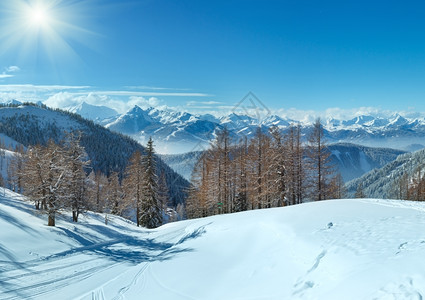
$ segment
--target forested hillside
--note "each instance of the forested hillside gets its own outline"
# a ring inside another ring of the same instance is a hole
[[[90,162],[89,166],[94,172],[99,171],[107,176],[114,172],[118,172],[122,176],[131,155],[136,151],[145,152],[145,148],[130,138],[120,134],[115,133],[80,116],[72,113],[31,104],[23,105],[9,105],[0,107],[0,132],[16,141],[26,147],[32,145],[46,145],[50,139],[57,143],[64,139],[67,132],[81,132],[81,146],[83,146],[88,156]],[[169,201],[170,205],[174,206],[185,201],[188,182],[169,167],[158,157],[156,156],[158,176],[164,173],[169,195]]]
[[[380,168],[388,163],[393,161],[400,155],[407,152],[394,149],[369,147],[347,143],[339,143],[327,146],[331,154],[332,163],[341,174],[345,182],[355,179],[376,168]]]
[[[416,152],[401,155],[395,160],[387,164],[383,167],[379,169],[375,169],[358,178],[347,183],[347,191],[350,196],[355,196],[355,194],[367,197],[400,199],[422,200],[424,199],[415,199],[412,194],[409,195],[408,190],[415,189],[419,186],[418,183],[423,181],[423,177],[425,164],[425,150],[420,150]]]

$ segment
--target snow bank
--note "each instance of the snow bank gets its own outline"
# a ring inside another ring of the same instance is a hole
[[[0,299],[32,298],[37,299],[273,299],[421,299],[425,293],[425,204],[412,202],[366,199],[324,201],[283,208],[252,211],[230,215],[225,215],[168,224],[154,230],[141,229],[120,218],[112,217],[107,227],[103,223],[103,216],[90,213],[76,225],[66,216],[61,216],[56,228],[46,227],[45,216],[36,215],[29,204],[23,203],[20,197],[8,191],[0,200]]]

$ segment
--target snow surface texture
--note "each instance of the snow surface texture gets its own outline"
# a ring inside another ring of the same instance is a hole
[[[20,196],[6,190],[0,194],[0,299],[219,299],[421,299],[425,294],[425,203],[367,199],[323,201],[282,208],[260,210],[171,223],[154,230],[141,229],[118,217],[111,217],[107,226],[103,223],[104,215],[89,213],[77,224],[70,222],[69,213],[60,217],[55,228],[46,227],[45,216],[36,215],[30,204],[23,202]]]

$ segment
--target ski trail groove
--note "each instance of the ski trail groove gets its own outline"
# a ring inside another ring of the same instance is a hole
[[[131,282],[126,286],[120,289],[117,296],[113,298],[113,300],[124,299],[126,299],[125,298],[124,294],[133,286],[135,286],[138,282],[140,278],[143,274],[145,270],[146,270],[150,263],[148,262],[146,263],[144,263],[140,270],[139,270],[133,278]]]

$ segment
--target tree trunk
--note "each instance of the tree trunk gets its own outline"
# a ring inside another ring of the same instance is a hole
[[[72,212],[72,216],[73,222],[78,222],[78,218],[79,214],[78,210],[73,210]]]
[[[55,212],[50,210],[48,216],[48,226],[55,226]]]

